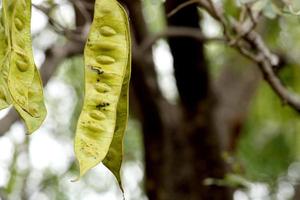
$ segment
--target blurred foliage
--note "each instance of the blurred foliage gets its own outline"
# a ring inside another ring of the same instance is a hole
[[[70,59],[65,60],[61,67],[58,68],[58,78],[60,78],[66,82],[68,84],[74,89],[76,95],[76,99],[73,100],[75,104],[74,109],[71,116],[72,116],[70,123],[70,129],[72,133],[75,133],[77,121],[79,117],[80,113],[82,109],[84,93],[84,68],[81,66],[84,66],[83,58],[84,57],[80,56],[79,57],[75,57]]]
[[[144,8],[144,13],[145,19],[150,31],[153,32],[158,32],[164,29],[166,25],[166,22],[164,8],[164,2],[161,0],[143,0],[142,2],[145,9]]]
[[[239,170],[227,175],[224,180],[207,180],[206,184],[228,185],[250,190],[254,183],[262,183],[267,185],[270,191],[274,193],[279,191],[280,180],[290,172],[291,166],[300,161],[300,116],[282,102],[272,90],[268,84],[262,81],[251,104],[248,116],[241,135],[235,157]],[[300,94],[300,58],[299,54],[300,48],[300,22],[297,11],[300,7],[299,1],[294,1],[289,5],[285,4],[280,0],[224,0],[223,3],[228,19],[233,18],[239,19],[242,4],[252,2],[252,8],[258,11],[262,11],[264,15],[261,20],[257,29],[263,36],[269,47],[285,59],[286,65],[278,71],[280,78],[289,89]],[[6,196],[10,199],[17,200],[22,194],[26,196],[22,190],[27,189],[27,193],[33,192],[45,194],[50,199],[62,200],[67,199],[81,199],[81,192],[91,192],[104,193],[109,186],[116,184],[110,173],[103,176],[98,171],[94,171],[76,185],[76,189],[70,190],[69,181],[75,177],[77,171],[74,158],[68,158],[68,164],[61,174],[55,173],[55,170],[49,168],[43,169],[35,169],[29,165],[23,169],[18,166],[18,161],[24,152],[27,156],[31,144],[29,141],[24,148],[18,143],[13,143],[14,146],[9,166],[6,166],[5,170],[10,170],[6,185],[0,188],[0,195]],[[60,106],[62,99],[55,96],[48,95],[48,110],[52,111],[49,115],[52,125],[49,129],[55,140],[60,141],[64,145],[71,143],[76,125],[76,121],[80,113],[83,94],[83,63],[82,56],[67,59],[61,65],[52,81],[63,82],[64,86],[71,90],[71,111],[67,113],[61,113]],[[222,44],[213,42],[205,45],[206,55],[211,67],[210,72],[213,78],[217,78],[225,67],[230,66],[237,70],[244,70],[247,65],[255,66],[248,60],[243,58],[234,50]],[[125,161],[124,166],[135,164],[138,169],[143,168],[143,140],[141,132],[141,126],[138,120],[131,117],[129,122],[125,140]],[[151,32],[157,32],[166,27],[166,21],[162,0],[143,0],[144,14]],[[214,21],[203,13],[199,12],[203,17],[202,26],[205,34],[215,33],[219,35],[222,30]],[[128,188],[132,193],[143,190],[143,184],[141,180],[135,188]],[[43,39],[36,40],[36,46],[43,46]],[[143,194],[127,199],[144,199]],[[298,179],[290,183],[296,188]],[[62,119],[67,120],[68,124],[63,126]],[[299,168],[296,172],[300,178]],[[127,167],[122,171],[126,174]],[[113,188],[113,192],[119,192]],[[59,42],[64,41],[60,38]]]
[[[243,185],[243,191],[250,192],[255,183],[262,183],[268,185],[269,196],[261,199],[277,199],[276,195],[280,190],[280,181],[282,178],[286,179],[286,175],[293,164],[298,162],[300,157],[300,121],[299,114],[281,101],[266,82],[262,81],[259,86],[258,89],[249,109],[249,114],[244,125],[243,131],[239,140],[239,144],[234,156],[233,169],[237,169],[234,173],[228,175],[235,177],[234,179],[226,177],[222,180],[208,180],[208,184],[226,185],[232,187],[236,184]],[[299,18],[289,11],[291,9],[281,2],[268,0],[252,1],[252,8],[258,11],[262,11],[264,16],[260,20],[257,28],[272,51],[277,53],[284,59],[285,65],[280,69],[278,69],[279,76],[288,89],[296,93],[300,94],[300,64],[299,59],[300,41],[299,37],[300,23]],[[246,66],[257,67],[242,57],[235,51],[228,47],[218,43],[210,43],[205,46],[208,59],[211,65],[211,72],[213,77],[217,78],[224,67],[230,66],[236,70],[244,70]],[[239,13],[242,4],[235,3],[239,1],[227,0],[223,2],[228,19],[232,17],[238,19]],[[212,23],[210,29],[220,30],[219,26]],[[295,182],[289,182],[294,186],[296,191],[299,179]],[[292,7],[296,9],[297,5],[292,3]],[[244,1],[241,3],[248,3],[251,1]],[[245,184],[245,182],[250,183],[254,184]]]

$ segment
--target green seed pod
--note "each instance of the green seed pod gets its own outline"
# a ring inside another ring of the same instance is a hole
[[[8,40],[7,61],[8,70],[7,81],[9,96],[14,106],[26,124],[28,132],[31,133],[40,127],[41,123],[44,121],[46,114],[46,110],[43,97],[42,84],[39,73],[34,63],[32,47],[30,27],[31,13],[31,0],[2,0],[2,11],[5,17],[4,23],[6,36]]]
[[[98,56],[96,59],[98,63],[99,61],[99,63],[104,65],[105,64],[112,64],[116,62],[117,61],[113,58],[109,56]]]
[[[23,60],[20,59],[16,61],[16,65],[19,70],[19,71],[24,72],[28,70],[29,68],[29,64]]]
[[[90,112],[90,117],[96,120],[102,120],[106,118],[105,113],[104,115],[101,111],[95,110],[94,110]]]
[[[128,111],[129,97],[129,84],[131,69],[131,58],[127,65],[127,68],[122,87],[122,89],[120,97],[117,108],[117,120],[113,139],[106,157],[105,158],[103,162],[103,163],[114,175],[115,176],[122,191],[124,191],[122,186],[120,172],[121,167],[123,158],[123,140],[126,128],[127,127],[128,117],[129,109]],[[127,39],[130,40],[130,38]]]
[[[112,28],[108,26],[104,26],[100,28],[100,31],[101,35],[106,36],[112,36],[118,33]]]
[[[121,189],[124,192],[122,185],[120,173],[123,157],[123,140],[125,132],[127,126],[129,109],[129,87],[131,71],[131,45],[130,43],[129,48],[128,60],[127,64],[121,91],[120,98],[117,107],[117,118],[115,130],[113,139],[108,152],[104,160],[103,159],[103,164],[113,173],[116,178]],[[126,22],[128,34],[126,35],[128,36],[127,40],[131,41],[128,20]],[[119,5],[121,8],[125,17],[128,18],[125,10]]]
[[[0,15],[0,110],[3,109],[7,108],[10,104],[10,100],[7,83],[8,73],[8,52],[8,41],[5,27],[4,20],[5,22],[5,17],[3,12],[1,10]]]
[[[5,13],[7,13],[9,26],[9,35],[11,43],[10,62],[8,78],[8,87],[12,97],[14,104],[18,104],[18,99],[25,98],[26,104],[24,105],[28,106],[28,91],[30,87],[34,77],[34,70],[35,66],[33,58],[30,33],[31,7],[31,0],[3,0],[3,8]],[[18,29],[16,23],[21,20],[24,27],[21,31]],[[21,94],[17,92],[18,88],[22,88],[23,93],[21,98]],[[28,107],[24,107],[24,109],[28,109]],[[18,39],[22,37],[22,40]],[[15,24],[15,26],[11,24]]]
[[[91,47],[93,50],[112,51],[116,49],[117,49],[118,45],[118,44],[107,41],[102,41],[104,42],[100,42],[91,44]]]
[[[116,155],[115,160],[107,165],[117,178],[120,184],[119,170],[122,159],[122,140],[127,122],[128,85],[130,73],[130,36],[127,16],[124,10],[116,0],[96,0],[94,19],[84,52],[85,68],[85,97],[82,111],[78,121],[75,140],[75,152],[80,168],[80,177],[84,175],[88,170],[104,160],[107,154],[111,154]],[[97,126],[86,125],[89,121]]]
[[[16,28],[20,31],[24,28],[24,24],[20,18],[15,18],[14,23]]]
[[[46,108],[44,103],[43,94],[42,82],[40,76],[40,75],[36,67],[35,66],[34,78],[28,93],[28,104],[27,109],[24,109],[24,106],[20,106],[19,104],[14,104],[15,107],[18,112],[24,121],[26,125],[29,134],[33,132],[40,127],[43,122],[45,118],[47,113]]]
[[[110,92],[111,91],[111,87],[108,86],[108,85],[101,83],[96,83],[94,86],[94,87],[99,93],[103,93]]]

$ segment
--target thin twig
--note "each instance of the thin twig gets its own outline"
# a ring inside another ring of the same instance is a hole
[[[213,1],[209,0],[201,0],[197,1],[189,1],[179,6],[172,11],[169,15],[170,16],[177,12],[184,7],[193,3],[198,3],[198,5],[207,12],[224,27],[224,35],[226,38],[229,45],[231,45],[242,54],[257,64],[264,75],[264,78],[269,84],[276,94],[280,97],[283,102],[288,104],[298,112],[300,113],[300,98],[295,94],[291,92],[283,85],[281,81],[277,76],[274,71],[279,62],[279,58],[271,52],[265,44],[263,40],[260,35],[253,30],[257,23],[253,23],[249,28],[242,26],[245,25],[235,21],[229,24],[226,23],[226,18],[223,12],[222,8],[217,8]],[[242,37],[236,42],[232,43],[230,37],[228,28],[233,30],[239,35]],[[255,20],[250,16],[251,20]]]
[[[141,52],[143,52],[147,50],[158,40],[162,38],[179,37],[188,37],[193,38],[200,41],[205,42],[210,42],[214,41],[221,42],[225,42],[225,39],[221,37],[207,37],[204,35],[203,34],[200,29],[196,28],[182,27],[167,27],[167,29],[156,34],[152,35],[143,41],[139,48]]]
[[[86,4],[85,5],[82,1],[76,0],[70,0],[74,5],[75,6],[76,6],[82,15],[85,19],[87,23],[91,23],[90,15],[87,9]]]
[[[234,40],[231,41],[229,45],[232,46],[233,46],[240,40],[245,36],[247,35],[256,28],[261,12],[258,13],[257,17],[255,17],[251,9],[251,7],[249,7],[246,3],[245,8],[245,9],[249,16],[251,23],[250,27],[245,31],[237,36]],[[244,24],[245,24],[248,22],[246,21]]]
[[[77,32],[79,30],[72,30],[66,27],[65,27],[58,22],[52,17],[50,15],[52,9],[54,9],[54,7],[49,8],[45,8],[45,7],[39,5],[33,4],[33,7],[39,10],[45,14],[48,18],[49,24],[55,32],[61,35],[67,36],[66,37],[67,39],[75,41],[80,42],[82,41],[82,37],[80,33],[79,35]]]
[[[169,18],[171,17],[184,8],[190,5],[195,4],[199,4],[199,0],[190,0],[188,1],[183,3],[178,6],[170,12],[167,14],[168,19]]]

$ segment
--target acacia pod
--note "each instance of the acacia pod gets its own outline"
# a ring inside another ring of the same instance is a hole
[[[116,0],[96,0],[94,18],[85,48],[84,52],[85,70],[85,95],[83,108],[78,121],[75,139],[75,152],[80,168],[80,178],[89,170],[104,160],[109,150],[116,132],[116,126],[122,126],[122,130],[119,135],[122,135],[124,131],[123,127],[126,127],[127,117],[122,117],[121,121],[125,123],[116,125],[121,114],[127,113],[127,99],[125,104],[119,104],[121,98],[124,100],[120,95],[124,88],[123,81],[129,66],[130,56],[130,40],[128,23],[128,19],[124,9],[120,6]],[[96,130],[86,126],[82,126],[83,121],[85,124],[89,119],[93,119],[103,130]],[[119,167],[119,163],[121,158],[117,158],[118,160],[110,170],[118,171]],[[118,173],[113,172],[119,181]],[[122,148],[121,143],[117,148]],[[95,69],[101,69],[101,73]],[[126,109],[120,109],[123,105]],[[123,94],[128,92],[122,92]],[[114,151],[114,147],[111,151]],[[120,151],[120,155],[123,153]]]
[[[40,127],[46,116],[46,109],[44,104],[43,89],[39,73],[35,65],[34,61],[32,48],[31,29],[31,0],[2,0],[2,11],[6,18],[4,24],[8,41],[9,49],[7,58],[8,62],[8,71],[7,82],[10,98],[13,105],[24,121],[26,125],[28,133],[31,133]]]
[[[114,30],[114,29],[109,26],[104,26],[100,28],[100,33],[105,36],[112,36],[118,33]]]
[[[8,63],[7,65],[8,56],[7,51],[8,53],[8,37],[5,25],[5,16],[3,12],[3,10],[1,10],[0,15],[0,110],[7,108],[11,103],[10,100],[7,83],[8,73]]]
[[[96,59],[98,63],[99,61],[99,63],[104,65],[105,64],[112,64],[116,62],[116,61],[113,57],[102,55],[103,56],[98,56]]]
[[[29,88],[28,97],[29,102],[28,103],[27,109],[24,109],[24,106],[20,106],[19,104],[14,104],[15,109],[17,110],[26,125],[29,134],[32,133],[39,128],[45,119],[47,114],[47,111],[44,103],[42,83],[39,72],[38,71],[36,67],[35,66],[34,78],[31,87]]]
[[[113,139],[108,152],[103,162],[104,165],[113,173],[116,178],[121,189],[124,192],[122,185],[120,173],[123,157],[123,141],[128,120],[129,108],[129,87],[131,71],[131,42],[129,45],[129,51],[127,64],[122,85],[122,88],[119,101],[117,107],[117,118],[115,130]],[[127,29],[128,33],[127,36],[128,36],[127,40],[131,41],[128,20],[126,20]],[[123,12],[124,17],[128,18],[126,12],[120,4],[119,5]]]

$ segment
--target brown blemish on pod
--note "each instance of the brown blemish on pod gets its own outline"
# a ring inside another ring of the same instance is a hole
[[[100,28],[100,33],[104,36],[112,36],[118,33],[112,28],[108,26],[104,26]]]
[[[116,62],[116,61],[113,57],[107,56],[99,56],[96,58],[97,62],[99,62],[101,64],[112,64]]]
[[[83,140],[81,140],[81,142],[82,146],[80,150],[88,156],[90,157],[94,157],[98,156],[98,152],[97,152],[95,147],[91,144],[89,144]]]
[[[107,102],[102,102],[104,103],[100,103],[95,107],[99,109],[104,108],[108,106],[111,104]],[[104,110],[106,109],[102,109]]]
[[[90,67],[93,71],[97,72],[98,75],[100,75],[104,73],[104,72],[100,67],[90,66]]]

